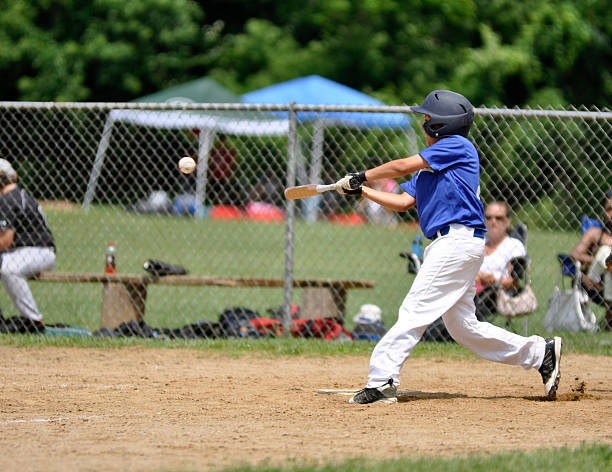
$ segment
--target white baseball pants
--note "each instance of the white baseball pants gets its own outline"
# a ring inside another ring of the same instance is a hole
[[[391,378],[395,385],[399,386],[399,376],[402,365],[412,352],[427,327],[441,316],[450,334],[457,342],[485,359],[528,368],[539,368],[544,358],[545,340],[539,336],[523,337],[486,322],[479,322],[475,315],[475,278],[484,257],[484,239],[473,236],[473,229],[453,223],[448,234],[437,238],[425,249],[424,262],[400,308],[397,322],[376,345],[371,357],[367,388],[379,386]]]
[[[46,270],[52,270],[55,266],[55,253],[51,248],[41,247],[21,247],[2,254],[2,263],[0,267],[0,278],[18,311],[20,316],[26,317],[36,321],[42,321],[42,316],[39,311],[27,281],[28,277]]]

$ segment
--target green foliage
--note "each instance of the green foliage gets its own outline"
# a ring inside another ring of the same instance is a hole
[[[244,32],[229,38],[221,49],[217,63],[211,72],[212,76],[238,92],[244,92],[269,85],[273,83],[311,73],[310,71],[317,56],[317,42],[312,43],[308,48],[302,49],[290,33],[266,20],[252,19],[246,23]],[[319,73],[325,74],[325,69],[320,64]]]
[[[7,25],[0,37],[0,57],[0,69],[5,79],[0,86],[1,96],[32,100],[118,100],[127,99],[167,86],[178,74],[183,80],[198,73],[207,63],[207,53],[219,39],[219,25],[203,27],[200,24],[204,16],[198,4],[191,0],[97,0],[93,1],[71,0],[41,2],[24,0],[19,2],[0,1],[0,25]]]
[[[319,74],[374,95],[391,104],[419,102],[433,87],[451,87],[467,95],[475,104],[515,106],[527,103],[545,106],[566,103],[609,106],[612,95],[612,75],[608,67],[612,54],[610,39],[612,15],[606,0],[578,1],[527,0],[519,3],[511,0],[411,0],[403,3],[395,0],[327,0],[311,2],[292,0],[241,1],[149,0],[95,0],[15,1],[0,0],[0,94],[4,99],[39,100],[126,100],[209,74],[239,93],[306,74]]]
[[[473,48],[466,51],[464,59],[455,69],[450,89],[462,90],[462,93],[471,98],[473,104],[502,105],[506,103],[519,93],[524,97],[527,90],[532,90],[538,75],[539,65],[534,57],[525,49],[512,45],[505,45],[501,43],[500,38],[488,25],[482,24],[480,32],[483,45],[478,48]]]

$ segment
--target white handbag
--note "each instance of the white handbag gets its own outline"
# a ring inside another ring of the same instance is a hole
[[[550,332],[551,331],[563,330],[575,332],[585,331],[593,333],[599,329],[596,318],[590,306],[589,298],[586,292],[579,284],[578,277],[573,281],[571,289],[565,289],[561,286],[561,276],[560,276],[553,292],[550,297],[547,310],[542,323],[543,329]],[[580,274],[579,267],[575,273]]]
[[[537,299],[530,285],[526,285],[520,293],[514,297],[509,295],[506,290],[499,289],[497,293],[496,306],[497,313],[503,316],[510,318],[524,316],[532,313],[536,311],[538,307]]]

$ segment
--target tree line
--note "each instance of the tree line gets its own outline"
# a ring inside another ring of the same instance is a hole
[[[434,88],[448,88],[462,92],[477,106],[586,106],[609,107],[612,95],[611,47],[612,10],[606,0],[523,0],[402,0],[46,0],[0,0],[0,96],[2,100],[66,101],[124,101],[207,75],[238,93],[309,74],[319,74],[372,95],[389,104],[418,103]]]

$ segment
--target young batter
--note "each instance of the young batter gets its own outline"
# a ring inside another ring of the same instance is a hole
[[[484,257],[484,234],[486,230],[479,186],[480,170],[477,150],[467,137],[474,117],[472,104],[462,95],[447,90],[435,90],[427,96],[422,106],[412,107],[412,111],[425,115],[423,126],[427,147],[411,157],[394,160],[372,169],[347,175],[337,182],[340,194],[359,195],[393,210],[405,211],[416,205],[423,234],[433,242],[425,249],[423,264],[400,308],[397,322],[377,344],[372,354],[367,385],[350,399],[349,403],[396,403],[400,369],[428,326],[441,316],[451,336],[458,342],[483,358],[526,368],[538,368],[544,382],[546,396],[555,397],[560,375],[559,369],[562,341],[560,337],[545,339],[539,336],[522,337],[486,322],[479,322],[475,315],[475,279]],[[399,178],[417,171],[413,178],[401,186],[405,192],[401,194],[386,193],[363,186],[363,182],[386,178]]]

